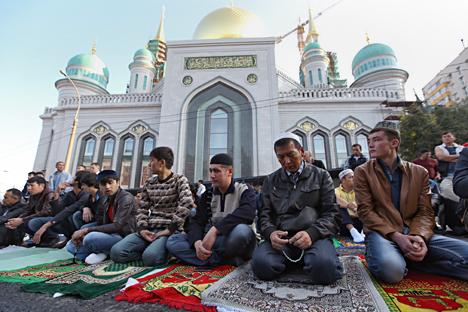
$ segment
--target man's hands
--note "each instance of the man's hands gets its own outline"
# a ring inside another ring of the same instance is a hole
[[[309,235],[306,231],[300,231],[290,239],[289,238],[289,243],[301,249],[305,249],[309,248],[312,244],[312,241]]]
[[[212,253],[211,249],[216,239],[218,234],[220,234],[220,232],[213,226],[204,237],[203,241],[199,240],[194,243],[194,247],[196,248],[197,256],[200,260],[204,261],[208,259],[211,255]]]
[[[277,250],[278,251],[282,251],[284,250],[284,246],[288,243],[288,240],[286,239],[282,239],[282,237],[287,235],[288,233],[289,232],[285,231],[278,230],[273,232],[270,235],[270,241],[272,245],[273,249]]]
[[[148,230],[143,230],[139,233],[146,241],[150,242],[150,243],[154,241],[158,238],[162,236],[169,236],[173,234],[167,229],[164,230],[156,233],[154,233]]]
[[[285,231],[278,230],[271,233],[270,237],[270,241],[274,249],[278,251],[283,251],[286,244],[288,243],[293,245],[301,249],[307,249],[312,245],[312,241],[309,235],[306,231],[301,231],[297,233],[291,238],[289,240],[281,238],[289,233]]]
[[[88,222],[90,222],[92,220],[93,216],[92,212],[91,212],[90,208],[86,207],[83,208],[82,217],[83,221]]]
[[[74,232],[71,239],[72,243],[74,244],[77,249],[83,246],[83,240],[84,236],[88,233],[88,228],[85,228]]]
[[[7,228],[11,229],[15,229],[24,222],[23,221],[21,218],[11,218],[13,219],[9,219],[7,223],[5,224]]]
[[[357,209],[358,207],[356,203],[354,202],[350,202],[352,203],[348,203],[347,208],[348,209],[349,209],[355,213],[357,217]]]
[[[41,239],[42,234],[47,230],[47,228],[51,226],[51,223],[49,222],[47,222],[36,232],[33,238],[33,242],[36,244],[39,244]]]
[[[405,257],[413,261],[419,262],[423,260],[428,250],[424,240],[422,237],[418,236],[403,235],[402,233],[395,232],[388,235],[389,239],[398,244],[403,253],[404,257]]]

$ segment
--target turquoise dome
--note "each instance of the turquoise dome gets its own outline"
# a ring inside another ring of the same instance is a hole
[[[319,43],[317,42],[313,42],[308,44],[307,45],[304,50],[303,53],[306,53],[308,50],[313,49],[320,49],[324,50],[323,49]]]
[[[392,48],[384,44],[378,43],[374,43],[366,46],[359,51],[354,58],[352,62],[352,69],[353,69],[360,63],[365,60],[375,56],[384,55],[391,55],[395,57],[396,59],[396,56]]]
[[[138,55],[144,55],[152,58],[153,61],[157,60],[156,59],[154,55],[150,50],[144,48],[137,50],[134,55],[135,58]]]
[[[96,55],[92,54],[79,54],[70,59],[67,65],[67,67],[68,67],[72,65],[79,65],[91,68],[95,70],[98,74],[102,74],[105,75],[109,80],[109,72],[107,67],[102,60],[99,59]]]

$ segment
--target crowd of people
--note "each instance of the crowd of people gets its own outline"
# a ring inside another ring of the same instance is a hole
[[[192,186],[184,175],[171,171],[175,157],[170,147],[156,147],[149,155],[151,176],[136,196],[121,188],[118,174],[112,170],[100,170],[99,164],[93,163],[90,169],[79,165],[74,176],[64,171],[64,162],[57,162],[56,169],[47,182],[42,173],[30,172],[23,192],[9,188],[0,207],[0,246],[15,245],[63,248],[86,264],[96,264],[110,257],[116,264],[142,260],[146,266],[160,266],[167,263],[171,255],[184,263],[197,266],[241,265],[250,259],[255,277],[271,281],[290,267],[299,266],[318,284],[330,284],[343,277],[343,268],[331,238],[335,235],[351,236],[355,242],[365,243],[369,272],[386,283],[398,283],[410,268],[461,279],[468,280],[468,243],[441,235],[447,226],[457,235],[467,234],[464,223],[468,193],[468,149],[455,143],[455,134],[446,131],[442,136],[443,143],[435,148],[436,160],[431,158],[431,150],[421,150],[421,157],[411,162],[403,161],[398,154],[401,139],[397,124],[383,121],[370,131],[368,143],[371,161],[363,154],[361,145],[355,144],[343,170],[339,174],[340,184],[337,188],[322,161],[313,159],[311,153],[303,149],[300,138],[292,133],[283,133],[272,143],[280,168],[262,179],[263,183],[255,189],[250,185],[233,179],[233,159],[227,154],[217,154],[211,158],[209,168],[211,187],[206,187],[201,180]],[[440,227],[435,224],[437,214]],[[62,233],[66,239],[60,239]]]

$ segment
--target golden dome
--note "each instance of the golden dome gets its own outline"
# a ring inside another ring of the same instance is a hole
[[[269,37],[269,33],[267,28],[263,21],[255,14],[245,9],[233,6],[228,6],[215,10],[204,17],[197,27],[193,35],[193,39],[209,39],[232,38],[240,38]]]

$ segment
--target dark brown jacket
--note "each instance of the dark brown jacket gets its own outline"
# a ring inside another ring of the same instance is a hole
[[[356,202],[358,205],[358,214],[364,225],[364,231],[375,231],[387,238],[388,234],[395,232],[403,233],[403,221],[409,228],[409,235],[418,235],[424,237],[427,241],[433,234],[432,230],[435,226],[434,213],[431,204],[431,195],[429,179],[427,170],[420,166],[404,161],[400,162],[399,167],[402,171],[402,180],[400,200],[400,211],[394,208],[391,198],[391,185],[378,161],[374,159],[356,168],[354,182],[355,186]]]
[[[55,193],[51,188],[45,187],[42,193],[35,195],[31,195],[28,204],[27,211],[19,217],[22,218],[24,224],[28,224],[31,219],[42,217],[50,217],[50,201],[54,199]]]

